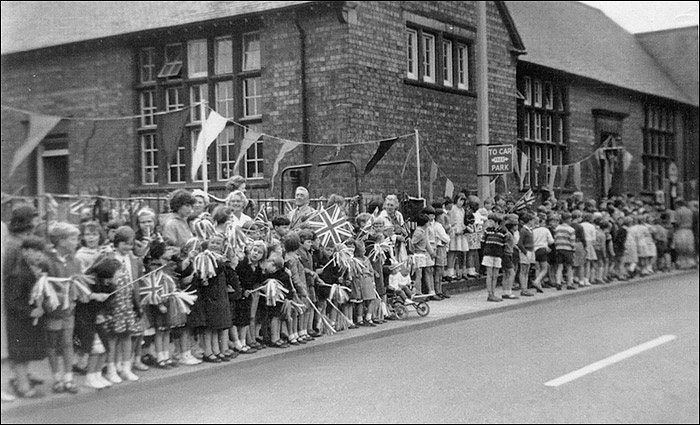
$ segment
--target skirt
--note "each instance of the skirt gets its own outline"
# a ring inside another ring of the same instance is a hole
[[[447,264],[447,247],[445,246],[440,246],[436,247],[436,256],[434,260],[435,266],[440,266],[445,267]]]
[[[451,235],[449,249],[451,251],[460,251],[465,252],[469,250],[468,240],[467,238],[467,234],[462,234],[458,235]]]
[[[587,252],[582,242],[576,242],[574,247],[573,262],[573,267],[582,267],[585,261]]]

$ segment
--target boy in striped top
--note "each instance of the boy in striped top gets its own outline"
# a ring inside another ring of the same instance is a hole
[[[571,213],[565,212],[561,215],[562,223],[556,227],[554,237],[556,253],[557,270],[556,271],[556,282],[557,290],[561,290],[562,280],[562,270],[565,269],[567,277],[567,289],[571,290],[576,289],[573,285],[573,275],[572,268],[573,264],[574,246],[576,239],[575,232],[571,224],[572,217]]]
[[[500,297],[495,295],[495,289],[499,271],[502,265],[502,259],[505,253],[504,249],[506,234],[507,231],[504,225],[504,218],[502,214],[493,213],[488,216],[488,226],[485,231],[483,237],[483,254],[482,265],[486,267],[487,273],[486,282],[486,286],[488,293],[487,301],[494,302],[499,302],[504,300]]]

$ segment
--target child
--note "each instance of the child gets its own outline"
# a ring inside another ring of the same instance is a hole
[[[81,246],[77,251],[75,256],[80,265],[81,271],[84,272],[93,265],[100,255],[105,254],[106,248],[102,246],[106,238],[103,230],[99,223],[95,221],[88,221],[80,224],[80,232]]]
[[[192,338],[192,331],[206,324],[201,300],[197,299],[191,307],[191,311],[187,316],[186,325],[177,329],[175,338],[176,348],[179,352],[179,358],[178,362],[183,365],[194,366],[203,362],[193,354],[191,346]],[[194,279],[194,273],[193,260],[199,252],[201,247],[198,239],[191,238],[182,246],[180,254],[176,259],[180,263],[177,275],[179,274],[179,285],[181,290],[188,291],[192,289],[192,282]]]
[[[533,229],[529,226],[533,218],[529,213],[526,212],[521,215],[520,220],[522,223],[519,233],[519,238],[518,242],[520,269],[519,278],[521,286],[521,295],[526,296],[530,296],[528,291],[529,275],[531,265],[535,263],[534,240]],[[538,293],[544,292],[540,282],[535,280],[533,285]]]
[[[301,244],[299,236],[295,233],[288,233],[283,240],[285,255],[285,267],[290,270],[291,280],[294,288],[295,302],[303,303],[308,309],[308,301],[305,300],[308,292],[305,276],[304,267],[299,258],[299,251]],[[302,322],[303,314],[293,313],[292,315],[288,338],[291,345],[306,344],[306,328],[299,322]]]
[[[388,280],[388,286],[391,292],[395,293],[400,298],[404,304],[408,305],[413,303],[412,299],[413,295],[411,289],[412,281],[410,276],[409,269],[405,263],[399,263],[401,264],[391,266],[391,273]]]
[[[501,268],[503,272],[502,283],[503,294],[502,299],[517,299],[518,297],[513,295],[512,291],[515,275],[515,266],[514,261],[517,254],[515,251],[515,232],[517,232],[518,220],[518,216],[514,214],[506,215],[502,225],[499,229],[505,229],[504,236],[503,254]],[[527,296],[533,296],[529,291],[522,291],[520,295]]]
[[[533,249],[535,254],[536,268],[536,276],[532,286],[538,287],[542,287],[542,281],[547,275],[549,267],[549,255],[551,251],[551,247],[554,243],[554,239],[549,229],[546,225],[544,221],[540,222],[536,221],[535,228],[532,232],[533,236]],[[556,219],[556,215],[551,217],[550,222]]]
[[[487,226],[485,230],[482,243],[483,247],[483,254],[482,265],[486,267],[487,274],[486,281],[486,287],[488,294],[487,301],[492,302],[500,302],[504,299],[495,295],[495,289],[498,277],[498,273],[502,266],[502,260],[505,254],[506,230],[504,225],[504,218],[501,214],[495,213],[488,214]]]
[[[447,251],[450,240],[445,224],[449,227],[449,222],[441,207],[440,203],[433,203],[433,208],[436,212],[433,218],[429,213],[430,224],[434,231],[436,239],[435,256],[435,261],[433,279],[436,295],[439,299],[451,298],[448,294],[442,290],[442,282],[447,264]]]
[[[667,213],[662,213],[661,216],[654,219],[654,223],[652,227],[652,232],[657,252],[657,270],[665,272],[665,271],[669,271],[670,257],[668,250],[668,233],[666,229],[662,224],[663,220],[661,217]]]
[[[76,320],[75,339],[79,340],[84,350],[89,356],[87,362],[85,385],[92,388],[99,389],[111,387],[112,383],[101,375],[105,360],[107,336],[99,326],[104,319],[104,303],[109,296],[108,286],[114,283],[114,277],[122,265],[118,260],[108,257],[104,257],[94,264],[85,272],[95,276],[96,280],[95,284],[92,288],[91,302],[79,305],[80,309],[76,308]]]
[[[428,287],[428,297],[434,297],[435,293],[433,279],[433,271],[435,252],[429,242],[428,227],[429,217],[425,214],[421,213],[416,219],[417,227],[414,232],[411,240],[414,251],[413,259],[416,270],[415,279],[415,290],[418,295],[422,294],[423,283]]]
[[[583,275],[583,279],[580,286],[590,286],[594,273],[594,266],[597,262],[597,258],[594,244],[596,240],[596,229],[592,222],[593,218],[591,213],[587,212],[582,215],[580,226],[583,230],[585,241],[584,245],[586,250]]]
[[[597,259],[593,264],[592,277],[591,283],[597,285],[606,283],[604,280],[604,273],[607,261],[606,242],[606,234],[602,227],[605,220],[601,217],[597,217],[593,220],[593,224],[595,227],[595,238],[593,242],[593,246]]]
[[[193,282],[193,286],[198,288],[198,296],[201,300],[206,320],[206,326],[203,332],[204,353],[203,362],[216,363],[227,362],[231,360],[231,355],[226,355],[228,348],[228,330],[232,327],[231,311],[228,299],[226,266],[222,260],[215,264],[216,272],[214,277],[196,276]],[[216,234],[203,244],[203,248],[223,257],[224,235]]]
[[[272,279],[278,280],[289,292],[285,295],[285,299],[292,299],[292,291],[293,289],[289,274],[284,270],[284,261],[282,257],[275,252],[263,263],[263,280]],[[270,334],[271,342],[269,346],[279,348],[288,348],[289,344],[281,339],[281,329],[282,313],[283,302],[277,302],[271,306],[266,303],[265,304],[270,322]]]
[[[240,298],[235,302],[234,313],[232,320],[232,324],[237,328],[238,336],[238,340],[234,340],[235,350],[243,354],[257,353],[257,349],[253,348],[247,343],[250,336],[248,330],[251,322],[255,323],[252,317],[252,299],[253,291],[261,286],[263,282],[262,277],[262,273],[261,262],[266,254],[267,248],[263,241],[256,241],[252,244],[247,246],[245,252],[246,256],[240,261],[235,270],[240,282],[242,292]]]
[[[362,300],[362,304],[358,303],[356,307],[357,324],[361,326],[377,327],[372,321],[372,312],[377,299],[374,279],[376,273],[370,261],[365,255],[366,252],[364,243],[358,240],[349,239],[345,244],[354,248],[354,257],[358,264],[358,274],[352,277],[354,298]],[[423,225],[427,224],[427,218],[426,216]],[[364,314],[364,321],[361,320]]]
[[[467,268],[466,259],[469,248],[466,234],[465,233],[465,211],[466,195],[460,192],[455,197],[454,205],[449,211],[448,215],[450,226],[450,241],[449,250],[447,256],[447,267],[446,274],[449,279],[460,279],[467,274],[466,270]],[[419,284],[416,289],[420,292],[422,287]]]
[[[574,251],[576,242],[576,236],[575,231],[571,225],[572,213],[565,212],[561,214],[562,222],[556,227],[554,235],[557,267],[556,272],[556,284],[557,290],[561,290],[562,286],[562,271],[566,272],[567,280],[567,289],[572,290],[576,289],[573,283],[573,275],[572,271]]]
[[[316,236],[314,232],[309,229],[301,229],[298,233],[301,244],[298,253],[299,258],[304,268],[304,276],[306,280],[306,285],[308,292],[308,299],[303,299],[309,306],[302,316],[302,322],[299,328],[307,330],[303,337],[307,341],[312,341],[316,338],[321,336],[321,333],[315,332],[313,328],[314,324],[314,316],[315,312],[311,307],[311,303],[316,303],[316,286],[319,279],[317,274],[314,270],[313,264],[312,249]],[[321,322],[321,316],[317,319]]]
[[[109,288],[113,293],[106,303],[106,315],[109,319],[103,325],[108,333],[107,379],[114,384],[120,383],[124,380],[135,381],[139,379],[132,371],[132,361],[133,351],[132,336],[142,332],[140,321],[142,311],[139,301],[138,282],[133,282],[142,275],[143,265],[132,253],[134,237],[134,231],[125,225],[116,230],[114,238],[114,246],[115,250],[112,256],[122,264]],[[121,356],[121,373],[117,373],[116,361]]]

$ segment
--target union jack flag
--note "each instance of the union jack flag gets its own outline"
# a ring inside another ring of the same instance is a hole
[[[139,289],[139,293],[141,298],[141,304],[144,305],[148,304],[155,305],[162,303],[162,297],[165,293],[165,283],[163,279],[164,273],[159,271],[149,275],[142,279]]]
[[[508,213],[516,212],[529,206],[530,205],[534,204],[535,198],[533,191],[530,188],[514,205]]]
[[[270,220],[268,214],[267,209],[267,205],[263,204],[260,209],[256,216],[255,216],[253,221],[257,223],[261,223],[267,226]]]
[[[334,205],[328,210],[322,208],[311,218],[307,222],[317,235],[322,246],[328,247],[331,241],[335,245],[341,244],[344,240],[353,236],[353,228],[344,215],[342,211],[337,205]]]

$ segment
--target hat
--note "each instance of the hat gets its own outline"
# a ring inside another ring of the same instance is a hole
[[[519,216],[516,214],[508,214],[506,217],[506,225],[511,224],[516,224],[516,226],[519,222]]]

